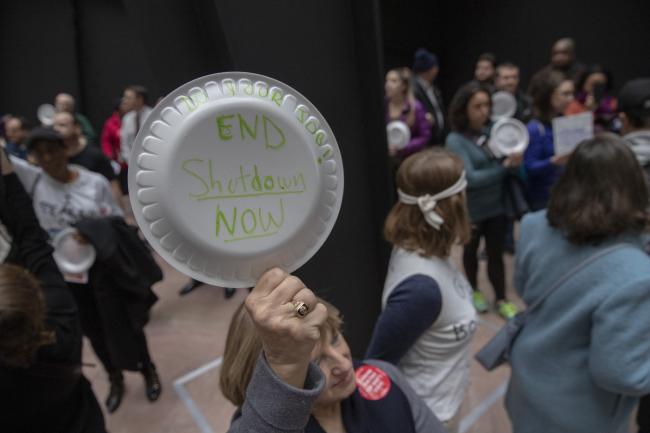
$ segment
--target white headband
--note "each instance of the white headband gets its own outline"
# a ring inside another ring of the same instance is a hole
[[[457,182],[448,188],[434,195],[425,194],[425,195],[417,197],[409,195],[398,189],[397,191],[400,202],[410,205],[418,205],[424,216],[427,223],[437,230],[439,230],[444,221],[442,217],[434,211],[438,201],[453,196],[463,191],[467,187],[467,183],[464,170]]]

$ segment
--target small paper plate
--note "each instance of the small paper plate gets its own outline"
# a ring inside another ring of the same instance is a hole
[[[410,129],[406,123],[399,120],[388,122],[387,127],[387,139],[389,144],[394,144],[399,149],[403,149],[408,143],[411,137]]]
[[[528,130],[524,124],[518,120],[513,118],[504,118],[495,123],[492,128],[488,145],[491,151],[498,157],[511,155],[511,154],[523,152],[527,147],[529,140]]]
[[[85,272],[91,268],[95,261],[96,256],[96,252],[94,248],[91,244],[81,244],[72,236],[78,231],[71,227],[69,227],[60,231],[54,238],[52,242],[54,250],[53,257],[61,272],[65,273],[78,274]]]
[[[53,118],[55,113],[55,109],[53,105],[46,103],[40,105],[37,110],[37,117],[41,123],[45,126],[51,126],[53,123]]]
[[[492,96],[491,120],[495,122],[503,118],[507,118],[512,117],[516,113],[517,103],[515,97],[511,93],[504,91],[496,91]]]
[[[343,192],[343,164],[334,134],[321,113],[303,96],[290,86],[269,77],[245,72],[225,72],[198,78],[176,89],[159,102],[142,126],[135,140],[129,166],[129,185],[131,204],[138,224],[147,240],[160,255],[178,270],[202,282],[223,287],[251,287],[268,268],[276,266],[292,273],[314,255],[326,240],[334,225],[341,205]]]

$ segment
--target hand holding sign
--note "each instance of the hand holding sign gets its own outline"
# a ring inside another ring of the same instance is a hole
[[[277,266],[291,272],[307,261],[325,241],[334,224],[342,201],[343,183],[342,161],[335,138],[325,119],[309,101],[289,86],[267,77],[246,73],[234,72],[216,74],[195,80],[182,86],[167,96],[156,106],[136,137],[129,173],[132,206],[138,223],[147,239],[158,253],[179,270],[196,279],[211,284],[229,287],[250,287],[266,269]]]
[[[566,165],[571,154],[572,153],[566,153],[562,155],[555,155],[551,158],[551,162],[553,165],[560,166]]]
[[[245,305],[259,333],[267,361],[276,374],[287,383],[298,388],[302,388],[313,348],[320,338],[320,329],[327,317],[327,308],[319,302],[313,292],[305,287],[301,280],[276,268],[266,272],[246,299]],[[304,318],[297,314],[295,303],[302,302],[307,309]]]
[[[518,167],[522,164],[523,160],[523,152],[519,152],[521,153],[514,153],[507,157],[503,162],[503,166],[507,168]]]

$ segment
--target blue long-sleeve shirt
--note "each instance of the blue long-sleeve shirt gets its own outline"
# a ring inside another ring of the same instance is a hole
[[[550,124],[544,124],[538,120],[531,120],[527,125],[530,140],[527,148],[524,154],[524,165],[526,170],[528,182],[529,196],[532,206],[534,210],[545,208],[549,198],[552,185],[556,182],[560,172],[559,168],[551,163],[551,159],[554,155],[554,145],[552,128]]]
[[[366,359],[380,359],[396,365],[423,333],[429,329],[437,319],[442,307],[442,297],[438,283],[431,277],[419,274],[410,277],[401,282],[389,296],[384,309],[378,319],[366,355]]]

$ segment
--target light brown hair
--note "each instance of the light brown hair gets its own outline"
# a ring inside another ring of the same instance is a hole
[[[2,264],[0,268],[0,365],[27,368],[34,362],[35,354],[41,346],[52,343],[55,339],[53,332],[47,330],[44,323],[45,307],[39,283],[27,270],[14,265]]]
[[[443,218],[444,222],[438,230],[428,224],[418,205],[408,205],[398,201],[391,210],[385,221],[384,234],[387,241],[408,251],[415,251],[424,256],[435,256],[443,258],[450,255],[452,245],[457,242],[464,244],[469,240],[470,229],[465,192],[438,201],[435,212]],[[463,163],[461,159],[448,151],[438,148],[431,148],[410,156],[401,165],[396,176],[397,187],[406,194],[417,197],[427,194],[434,195],[450,187],[458,181],[463,170]]]
[[[413,94],[412,89],[411,83],[412,79],[412,75],[411,70],[407,67],[400,67],[389,70],[387,74],[391,72],[396,73],[402,84],[404,88],[404,95],[408,102],[410,107],[405,119],[408,126],[411,127],[413,126],[415,122],[416,100]]]
[[[262,349],[262,343],[254,324],[243,302],[235,312],[230,324],[227,336],[220,376],[220,388],[224,396],[237,407],[242,407],[246,397],[246,391]],[[343,322],[339,310],[328,302],[318,297],[318,301],[326,306],[328,311],[328,316],[321,333],[324,338],[326,330],[332,335],[339,333]]]

